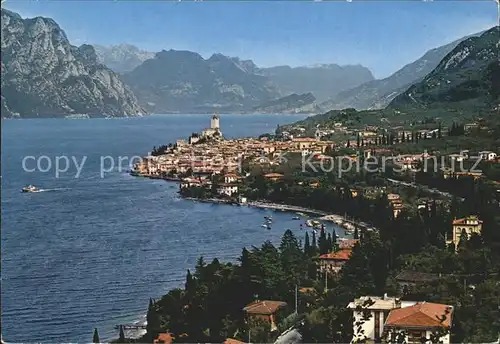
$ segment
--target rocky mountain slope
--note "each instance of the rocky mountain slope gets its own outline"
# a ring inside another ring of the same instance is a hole
[[[98,62],[94,48],[90,45],[72,46],[63,31],[53,19],[38,17],[24,20],[17,14],[2,8],[1,13],[1,87],[2,91],[1,108],[3,117],[17,116],[24,117],[51,117],[85,113],[91,116],[134,116],[144,113],[130,89],[122,82],[117,74]]]
[[[312,93],[307,93],[302,95],[294,94],[271,101],[260,105],[254,108],[254,112],[273,113],[308,113],[320,111],[315,102],[316,99]]]
[[[342,91],[350,89],[375,79],[369,69],[360,65],[353,65],[341,66],[334,64],[326,64],[307,67],[300,67],[280,66],[260,69],[259,73],[268,77],[276,85],[283,95],[288,95],[294,93],[300,94],[307,93],[312,93],[320,102],[324,101]]]
[[[293,68],[288,66],[281,66],[269,68],[260,68],[251,60],[242,60],[237,57],[228,57],[217,53],[205,60],[195,52],[170,50],[159,52],[160,59],[153,53],[141,50],[132,45],[122,44],[108,47],[95,46],[99,61],[115,71],[124,74],[127,82],[133,89],[140,99],[141,104],[156,112],[210,111],[217,108],[235,111],[251,111],[253,106],[287,95],[312,93],[322,101],[336,93],[359,85],[374,78],[368,69],[360,65],[350,66],[341,66],[332,64]],[[215,73],[212,77],[200,75],[200,79],[192,78],[192,73],[186,71],[191,68],[197,70],[203,62]],[[152,83],[144,83],[148,77],[142,73],[156,73],[162,72],[164,81]],[[163,69],[183,69],[186,73],[172,73]],[[187,90],[182,87],[195,88],[199,99]],[[185,57],[189,59],[184,62],[180,60]],[[155,62],[147,61],[155,58]]]
[[[414,83],[420,81],[438,65],[442,59],[458,45],[462,41],[469,37],[465,37],[461,39],[448,44],[428,51],[419,59],[405,66],[388,77],[383,79],[370,81],[348,90],[339,93],[326,102],[320,105],[324,108],[329,109],[342,109],[346,108],[367,109],[378,109],[383,108],[389,104],[397,95],[403,92]]]
[[[390,108],[426,108],[446,106],[479,108],[484,107],[493,108],[498,106],[500,101],[500,27],[497,26],[485,32],[480,37],[471,37],[460,43],[449,53],[445,57],[432,72],[427,75],[422,81],[413,85],[407,90],[395,98],[390,104]]]
[[[200,112],[223,111],[244,111],[264,102],[278,98],[282,96],[267,77],[253,73],[251,64],[247,61],[242,61],[219,54],[212,55],[208,60],[198,54],[189,51],[164,50],[156,54],[155,58],[145,61],[129,73],[124,74],[124,79],[132,88],[143,105],[153,112]]]
[[[98,61],[118,73],[124,73],[132,70],[146,60],[154,57],[156,53],[142,50],[133,45],[127,44],[122,44],[118,45],[110,46],[93,45],[98,58]]]

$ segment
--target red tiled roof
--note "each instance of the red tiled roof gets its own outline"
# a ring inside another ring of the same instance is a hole
[[[263,301],[255,301],[243,308],[244,311],[250,314],[269,315],[275,314],[277,310],[281,307],[287,306],[286,302],[279,301],[275,301],[265,300]]]
[[[155,344],[162,342],[166,344],[171,344],[174,338],[171,333],[159,333],[157,337],[153,342]]]
[[[349,260],[350,256],[352,252],[351,249],[345,248],[347,249],[342,249],[336,252],[325,254],[319,256],[319,259],[334,260]]]
[[[232,338],[227,338],[224,342],[223,344],[244,344],[246,343]]]
[[[283,175],[278,173],[267,173],[269,174],[265,174],[264,177],[267,178],[278,178],[283,177]]]
[[[293,141],[296,142],[314,142],[318,141],[318,140],[314,138],[304,137],[300,137],[298,138],[294,138]]]
[[[453,225],[466,225],[466,222],[467,220],[472,221],[477,221],[479,225],[480,224],[484,223],[475,216],[469,216],[471,217],[460,218],[462,219],[457,219],[453,220]]]
[[[412,306],[391,310],[385,324],[386,326],[399,327],[421,327],[425,328],[434,327],[450,327],[453,310],[452,306],[441,304],[423,302]],[[447,316],[444,321],[440,321],[443,316]]]

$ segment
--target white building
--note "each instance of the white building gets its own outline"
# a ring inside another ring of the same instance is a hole
[[[217,134],[221,136],[220,125],[220,120],[219,116],[215,115],[214,114],[211,118],[210,123],[210,128],[207,128],[202,131],[201,134],[202,137],[211,137]]]
[[[218,115],[213,115],[211,119],[211,123],[210,128],[216,130],[220,130],[220,119]]]
[[[399,298],[384,296],[383,297],[375,296],[364,296],[356,299],[347,306],[347,308],[352,309],[354,318],[353,329],[354,334],[351,343],[359,342],[365,339],[375,340],[375,338],[381,338],[384,330],[384,323],[392,309],[401,307],[401,302]],[[354,324],[359,322],[363,322],[360,328]],[[365,314],[368,319],[363,320],[365,317]]]
[[[192,144],[196,144],[200,139],[200,137],[198,136],[190,136],[189,139],[189,143]]]
[[[426,343],[436,342],[436,338],[431,338],[432,335],[437,333],[442,330],[437,341],[444,344],[450,344],[450,338],[449,329],[452,323],[453,307],[448,305],[423,302],[407,301],[401,301],[400,299],[384,295],[383,297],[373,296],[364,296],[348,304],[347,308],[352,309],[354,318],[353,327],[353,331],[354,335],[351,343],[361,342],[365,340],[379,340],[384,337],[387,342],[401,342],[400,336],[405,335],[405,343],[422,343],[422,337],[428,338]]]
[[[450,344],[450,328],[452,323],[453,307],[448,305],[432,303],[422,302],[410,306],[392,310],[389,315],[384,325],[384,329],[386,332],[388,342],[402,342],[410,344],[429,343],[435,343]]]
[[[238,176],[236,174],[232,173],[228,173],[224,175],[224,183],[228,184],[236,182],[238,180]]]
[[[218,189],[217,191],[219,195],[225,195],[230,197],[238,193],[238,187],[237,185],[229,184],[221,184]]]

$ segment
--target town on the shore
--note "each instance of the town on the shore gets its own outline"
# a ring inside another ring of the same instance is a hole
[[[441,127],[411,131],[398,127],[387,135],[387,130],[371,125],[359,130],[352,129],[340,122],[334,123],[331,128],[316,127],[312,136],[307,136],[306,128],[297,125],[290,128],[293,133],[282,131],[277,135],[262,135],[258,138],[224,139],[220,125],[220,117],[214,114],[210,120],[210,127],[192,135],[186,140],[178,140],[174,143],[157,147],[139,163],[135,165],[132,174],[145,177],[179,181],[182,195],[215,201],[243,204],[249,200],[245,180],[256,174],[273,183],[291,178],[285,174],[314,172],[318,175],[336,171],[341,179],[342,173],[359,172],[364,169],[393,177],[386,179],[389,184],[416,187],[416,174],[422,170],[438,173],[444,179],[455,179],[465,177],[475,180],[486,177],[478,166],[497,166],[500,160],[496,152],[488,150],[473,151],[465,149],[445,155],[425,150],[417,153],[403,154],[395,144],[423,140],[441,140],[444,136],[462,134],[479,129],[481,125],[477,122],[467,123],[461,126],[453,125],[450,129]],[[354,198],[361,192],[368,195],[386,194],[396,217],[406,205],[411,208],[412,204],[405,204],[399,194],[390,191],[390,187],[360,188],[355,186],[349,190]],[[319,188],[321,183],[318,178],[310,178],[306,184],[312,188]],[[417,198],[416,206],[423,209],[429,202],[429,197]],[[329,134],[341,133],[343,140],[336,141],[325,139]],[[450,195],[446,191],[430,188],[430,194]],[[305,181],[297,177],[296,184],[303,185]],[[500,183],[491,181],[500,188]]]
[[[215,115],[210,118],[210,127],[184,140],[154,148],[132,171],[132,175],[178,181],[181,196],[195,199],[309,212],[342,225],[353,223],[356,232],[343,239],[319,226],[317,231],[304,231],[305,238],[298,238],[289,230],[285,231],[280,247],[275,247],[269,242],[250,250],[244,249],[237,263],[205,262],[201,256],[193,272],[188,270],[184,288],[175,289],[157,300],[150,300],[145,335],[139,339],[126,338],[121,326],[119,342],[169,343],[173,342],[276,343],[317,342],[342,343],[407,343],[498,342],[500,330],[500,181],[498,152],[465,147],[449,152],[459,146],[449,144],[468,136],[495,135],[485,122],[455,123],[447,127],[437,124],[435,128],[412,130],[373,127],[351,128],[343,123],[332,123],[310,127],[293,124],[257,138],[224,139],[219,116]],[[339,158],[342,169],[325,170],[324,161],[335,157]],[[381,157],[390,157],[386,166],[381,166]],[[364,168],[367,161],[372,161],[372,169]]]

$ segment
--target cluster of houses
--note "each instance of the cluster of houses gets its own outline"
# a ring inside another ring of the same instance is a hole
[[[322,276],[327,273],[333,276],[337,276],[343,266],[350,258],[351,253],[354,246],[359,243],[359,239],[341,239],[338,245],[338,249],[332,252],[318,256],[318,274]],[[462,235],[466,235],[466,241],[474,234],[481,235],[483,221],[479,219],[477,215],[471,215],[466,217],[452,220],[452,234],[450,239],[446,238],[446,244],[452,244],[457,248]]]
[[[214,115],[210,121],[210,127],[190,136],[188,140],[179,140],[169,148],[159,154],[145,156],[143,160],[134,166],[134,173],[141,175],[156,177],[169,174],[182,175],[190,171],[198,176],[211,176],[228,172],[234,173],[240,171],[242,162],[248,160],[255,164],[259,164],[268,166],[279,165],[283,162],[282,157],[287,153],[300,153],[303,157],[312,156],[316,160],[331,159],[325,153],[339,149],[342,145],[329,141],[320,140],[325,132],[318,129],[313,137],[294,137],[286,132],[282,133],[286,140],[270,140],[264,136],[259,139],[253,138],[246,138],[225,140],[222,135],[219,116]],[[395,155],[390,148],[374,147],[343,158],[349,158],[356,162],[361,156],[365,159],[373,157],[387,156],[404,170],[414,171],[428,159],[438,159],[426,152],[417,154]],[[457,170],[454,166],[458,163],[476,158],[490,162],[498,162],[499,158],[495,152],[489,151],[481,151],[473,154],[469,151],[465,150],[459,153],[451,154],[446,157],[452,168],[448,167],[441,161],[441,168],[445,178],[465,176],[479,178],[483,175],[480,171]],[[367,127],[364,131],[358,132],[365,142],[370,142],[371,138],[377,137],[377,128]],[[204,184],[201,180],[186,180],[184,185],[195,185]],[[223,194],[235,194],[235,188],[226,185]],[[332,130],[339,130],[345,127],[337,122]],[[399,205],[395,204],[395,213]],[[403,129],[400,134],[407,134]]]
[[[238,172],[242,160],[249,158],[256,163],[277,164],[281,163],[273,160],[285,152],[299,153],[303,156],[313,155],[320,160],[327,150],[341,147],[330,141],[321,141],[321,137],[334,132],[349,132],[342,123],[336,123],[332,129],[316,130],[314,137],[295,137],[286,131],[281,134],[288,140],[270,140],[266,138],[256,139],[251,138],[227,140],[223,139],[218,116],[212,116],[209,128],[205,129],[199,134],[192,135],[187,141],[181,140],[161,155],[149,156],[136,166],[136,171],[141,174],[151,176],[172,173],[185,173],[191,170],[193,176],[181,179],[181,188],[201,187],[212,188],[216,175],[217,183],[217,194],[230,197],[238,194],[238,187],[243,178]],[[380,296],[360,296],[345,306],[353,313],[353,334],[352,342],[377,342],[383,337],[387,342],[428,343],[437,342],[449,344],[454,309],[453,305],[416,301],[408,301],[396,296],[392,297],[386,295]],[[359,243],[359,239],[344,239],[339,241],[338,246],[333,252],[320,255],[317,259],[317,271],[319,276],[337,277],[345,264],[349,261],[354,246]],[[252,320],[268,322],[272,331],[277,330],[277,315],[287,308],[287,303],[277,300],[257,300],[242,308],[249,324]],[[396,278],[401,296],[409,296],[418,286],[440,279],[440,275],[410,271],[403,271]],[[481,234],[482,222],[476,215],[453,220],[451,238],[446,237],[446,242],[457,247],[463,235]],[[427,153],[398,156],[395,161],[405,169],[411,170],[431,156]],[[404,206],[399,194],[389,193],[387,197],[396,218],[401,212]],[[378,139],[377,128],[367,127],[365,131],[359,133],[366,144],[375,143]],[[392,150],[384,148],[374,148],[361,151],[364,158],[368,158],[374,155],[392,155]],[[449,161],[462,162],[475,156],[468,151],[448,155]],[[499,158],[495,152],[481,150],[476,156],[486,161],[497,162]],[[171,343],[174,337],[169,333],[160,333],[155,343]],[[480,177],[472,172],[449,171],[444,169],[445,177],[465,175]],[[263,177],[271,181],[278,181],[284,177],[280,173],[266,173]],[[420,134],[429,139],[438,133],[431,130],[424,130]],[[239,344],[244,342],[229,338],[224,343]],[[408,134],[403,130],[398,133],[398,140]],[[302,293],[311,292],[310,288],[301,288]],[[357,196],[358,190],[351,189],[353,197]],[[294,131],[305,132],[304,128],[298,127]],[[429,207],[426,202],[418,207]],[[351,159],[357,159],[360,155],[353,155]],[[312,188],[319,185],[311,183]]]
[[[134,173],[145,176],[159,176],[163,174],[173,173],[180,174],[190,171],[195,173],[211,175],[219,174],[225,171],[237,171],[244,159],[250,159],[257,164],[263,164],[276,165],[280,164],[279,158],[285,153],[299,153],[303,155],[316,154],[324,154],[327,149],[334,147],[335,142],[322,141],[317,138],[296,138],[287,141],[269,140],[265,136],[259,139],[253,138],[246,138],[225,140],[219,127],[220,123],[219,117],[214,115],[211,119],[211,126],[199,133],[191,135],[188,140],[177,140],[175,144],[160,154],[145,156],[142,161],[134,166]]]
[[[398,285],[397,296],[375,296],[367,295],[356,298],[345,307],[352,312],[353,318],[352,328],[353,336],[351,343],[374,343],[382,341],[390,343],[441,343],[450,344],[450,332],[453,322],[454,306],[450,305],[423,301],[410,301],[406,299],[416,292],[422,287],[445,277],[440,274],[426,273],[407,270],[403,270],[394,278]],[[279,300],[255,300],[242,309],[246,317],[246,322],[250,325],[255,322],[268,322],[271,331],[278,330],[279,315],[286,315],[290,313],[287,303]],[[335,252],[325,254],[318,256],[318,274],[322,276],[329,275],[333,277],[338,276],[343,266],[350,258],[353,247],[359,243],[359,239],[341,239]],[[469,237],[474,233],[481,234],[482,222],[477,216],[469,216],[464,218],[452,220],[453,234],[449,242],[458,245],[461,236],[465,233]],[[173,343],[173,335],[169,333],[160,333],[153,343]],[[232,344],[242,344],[245,342],[229,338],[223,343]],[[314,293],[314,288],[300,288],[300,294]]]

